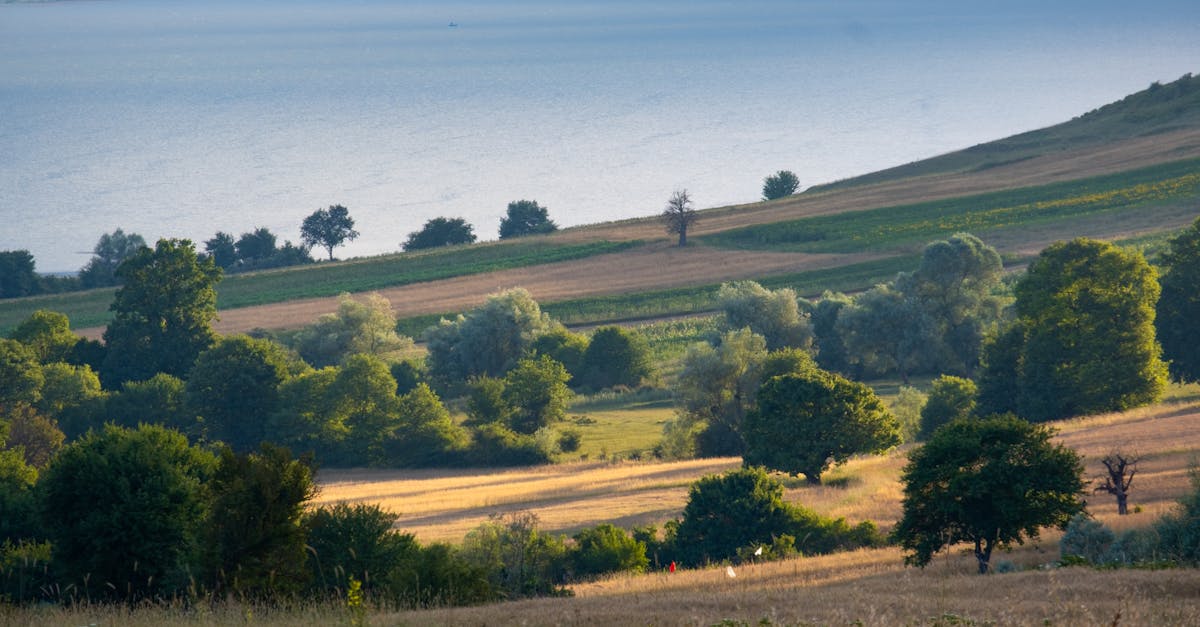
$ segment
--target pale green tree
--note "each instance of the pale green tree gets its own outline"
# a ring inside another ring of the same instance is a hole
[[[798,296],[791,287],[770,291],[754,281],[738,281],[722,284],[717,295],[718,305],[724,316],[721,326],[727,331],[746,327],[765,338],[769,351],[785,347],[808,349],[812,347],[813,333],[808,317],[800,309]]]
[[[356,354],[367,354],[382,357],[413,348],[413,342],[410,338],[399,335],[396,331],[396,317],[389,300],[377,293],[371,293],[358,299],[344,292],[339,298],[339,307],[336,313],[323,315],[314,323],[304,328],[296,334],[293,345],[302,358],[316,368],[340,364],[348,356]]]

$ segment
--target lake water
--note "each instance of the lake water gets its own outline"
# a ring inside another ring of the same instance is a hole
[[[392,251],[431,216],[465,216],[482,239],[492,239],[509,200],[537,199],[561,226],[659,213],[672,190],[686,187],[699,207],[754,201],[766,175],[783,168],[796,171],[805,186],[876,170],[1065,120],[1149,85],[1200,69],[1200,2],[1036,2],[972,3],[955,0],[803,2],[765,1],[446,2],[110,1],[0,4],[0,250],[29,248],[42,271],[75,270],[84,263],[99,236],[120,226],[152,240],[170,235],[202,241],[220,230],[237,234],[262,226],[295,241],[304,215],[334,203],[348,206],[362,236],[336,252],[341,258]]]

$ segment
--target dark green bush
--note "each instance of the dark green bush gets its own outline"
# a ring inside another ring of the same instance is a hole
[[[576,544],[569,553],[569,557],[573,573],[576,577],[584,578],[611,573],[627,571],[632,572],[643,572],[647,566],[646,545],[631,536],[624,530],[608,523],[604,523],[595,527],[585,529],[574,536]]]

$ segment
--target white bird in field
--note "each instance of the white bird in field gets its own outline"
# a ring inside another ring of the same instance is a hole
[[[763,552],[763,547],[759,546],[754,553],[755,556],[761,556]]]
[[[726,573],[727,577],[730,578],[736,578],[736,574],[732,566],[727,566]]]

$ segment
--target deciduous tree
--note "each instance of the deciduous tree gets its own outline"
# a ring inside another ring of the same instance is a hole
[[[678,245],[682,247],[686,246],[687,230],[698,221],[698,214],[692,207],[692,201],[687,190],[676,190],[669,199],[661,217],[668,234],[678,234]]]
[[[11,250],[9,251],[0,251],[0,298],[14,298],[36,294],[39,290],[39,283],[35,268],[35,259],[28,250]]]
[[[1083,510],[1083,465],[1075,451],[1051,442],[1053,430],[1009,415],[984,419],[955,421],[937,430],[925,445],[912,451],[901,478],[904,485],[903,514],[893,534],[907,552],[906,563],[924,567],[938,550],[964,542],[972,543],[980,574],[988,572],[992,550],[1037,537],[1041,528],[1051,526],[1065,527],[1072,516]]]
[[[354,220],[349,216],[347,208],[341,205],[332,205],[325,209],[319,209],[304,219],[301,228],[301,240],[309,246],[319,245],[327,249],[329,260],[333,261],[333,249],[347,241],[353,241],[359,234],[354,228]]]
[[[221,277],[221,271],[211,259],[199,259],[190,240],[161,239],[154,249],[143,248],[121,265],[117,273],[124,285],[116,293],[111,309],[114,315],[104,334],[107,350],[100,378],[110,388],[130,380],[143,380],[161,372],[184,378],[198,356],[216,340],[211,324],[216,316],[216,297],[215,286]]]
[[[505,239],[535,234],[543,234],[557,231],[557,225],[548,218],[547,208],[540,206],[536,201],[526,200],[509,202],[505,217],[501,219],[499,230],[499,239]]]
[[[451,245],[474,243],[477,239],[473,231],[473,227],[462,218],[453,218],[437,217],[427,221],[421,230],[409,233],[407,240],[402,244],[402,248],[406,251],[434,248]]]
[[[1157,302],[1157,316],[1155,322],[1157,337],[1162,346],[1164,360],[1168,362],[1170,375],[1177,381],[1200,382],[1200,288],[1200,227],[1200,219],[1191,226],[1169,242],[1169,249],[1161,255],[1166,274],[1160,280],[1161,294]]]
[[[763,180],[762,197],[763,200],[773,200],[790,196],[796,192],[800,184],[797,175],[793,172],[786,170],[781,170],[774,174],[768,176]]]
[[[424,337],[429,352],[428,363],[430,376],[443,388],[461,383],[474,376],[501,376],[510,369],[529,351],[537,337],[554,329],[553,322],[526,290],[517,288],[489,296],[482,306],[460,315],[454,321],[443,319],[437,325],[426,330]]]
[[[120,227],[112,233],[102,235],[94,249],[94,256],[80,272],[80,283],[85,289],[115,285],[121,281],[121,277],[116,273],[121,263],[137,254],[141,250],[148,246],[142,236],[135,233],[126,234]]]
[[[82,339],[71,331],[68,317],[62,313],[45,310],[37,310],[10,333],[9,338],[20,342],[31,348],[41,363],[64,362],[71,360],[74,347]]]
[[[653,373],[649,344],[643,336],[636,331],[614,326],[608,326],[597,329],[593,334],[582,357],[581,374],[578,381],[583,385],[598,390],[619,385],[636,386]]]
[[[1160,291],[1154,271],[1139,253],[1124,250],[1110,243],[1081,238],[1052,245],[1040,253],[1016,288],[1018,316],[1025,329],[1017,380],[1019,414],[1032,420],[1041,421],[1104,411],[1122,410],[1156,401],[1166,386],[1167,368],[1154,332],[1155,304]]]
[[[62,587],[75,586],[85,598],[118,598],[130,601],[168,597],[185,592],[199,562],[208,504],[205,483],[212,475],[217,462],[212,454],[188,444],[184,435],[156,426],[141,426],[133,430],[108,426],[66,446],[42,473],[37,485],[42,505],[41,527],[53,545],[54,567]]]
[[[813,368],[769,379],[757,393],[756,408],[746,416],[741,430],[747,448],[742,462],[748,466],[760,465],[794,475],[803,474],[810,484],[819,484],[822,473],[832,464],[842,464],[855,454],[880,453],[900,443],[899,425],[870,388],[863,384],[849,381],[838,375]]]
[[[924,440],[929,438],[939,427],[955,420],[968,418],[975,414],[977,391],[976,385],[972,380],[948,375],[943,375],[934,380],[924,406],[920,412],[920,430],[917,438]]]
[[[752,281],[739,281],[722,284],[717,295],[720,309],[724,315],[722,326],[725,330],[734,330],[746,327],[765,338],[769,351],[785,347],[808,349],[812,346],[813,334],[807,315],[801,312],[798,297],[793,289],[787,288],[771,291]]]
[[[339,307],[336,313],[323,315],[314,323],[302,329],[295,337],[293,346],[305,361],[317,368],[338,364],[352,354],[369,354],[380,357],[413,347],[411,338],[400,336],[396,331],[396,317],[389,301],[378,293],[371,293],[358,299],[344,292],[339,298]]]

